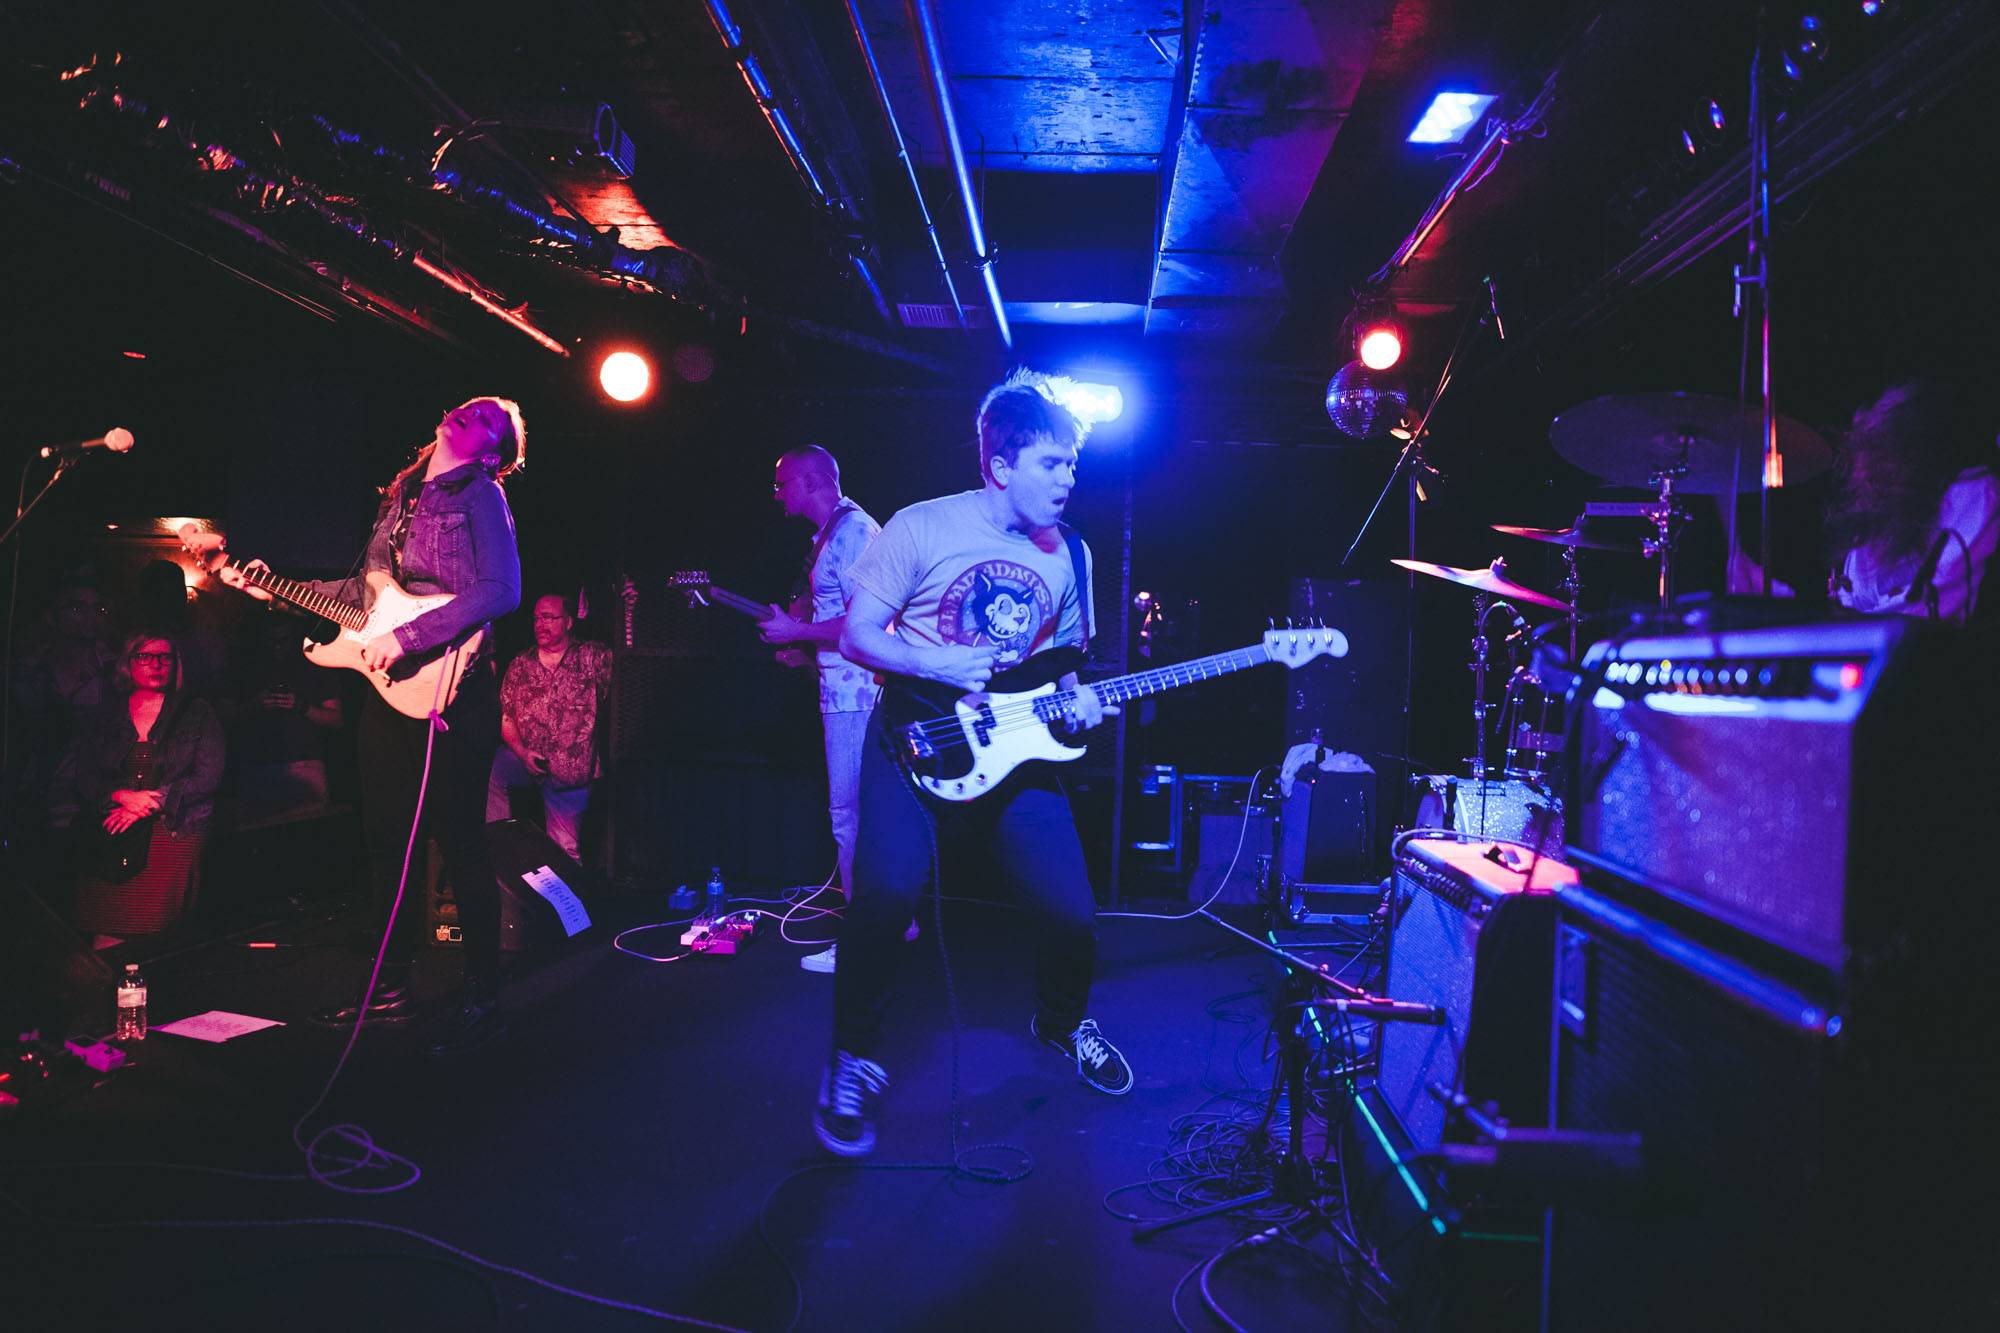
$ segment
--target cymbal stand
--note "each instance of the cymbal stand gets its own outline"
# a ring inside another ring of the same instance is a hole
[[[1658,561],[1658,610],[1663,621],[1670,609],[1673,597],[1672,564],[1673,551],[1682,525],[1686,519],[1686,512],[1678,503],[1674,490],[1675,481],[1688,470],[1683,463],[1655,471],[1652,479],[1659,489],[1657,500],[1645,511],[1645,516],[1654,526],[1654,534],[1644,539],[1643,548],[1645,556]],[[1684,439],[1682,449],[1684,458],[1688,444]]]
[[[1583,589],[1577,546],[1561,547],[1564,564],[1564,575],[1560,586],[1568,605],[1567,618],[1568,638],[1568,663],[1573,664],[1577,659],[1577,642],[1581,594]],[[1583,527],[1584,518],[1580,515],[1572,526],[1579,529]]]
[[[1488,776],[1486,757],[1486,719],[1487,715],[1486,684],[1489,665],[1489,641],[1485,629],[1488,599],[1484,593],[1475,593],[1473,599],[1475,622],[1475,631],[1472,641],[1472,660],[1469,665],[1475,680],[1473,715],[1475,723],[1475,754],[1473,758],[1473,777],[1480,795],[1479,833],[1483,835],[1485,827],[1486,780]]]

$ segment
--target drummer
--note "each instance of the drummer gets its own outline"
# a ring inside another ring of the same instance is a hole
[[[1891,612],[1966,624],[1974,617],[2000,536],[2000,459],[1990,427],[1967,420],[1965,398],[1943,383],[1920,381],[1895,385],[1857,414],[1841,443],[1834,490],[1826,517],[1826,533],[1836,558],[1829,585],[1831,595],[1844,606],[1860,612]],[[1762,583],[1759,567],[1739,550],[1729,561],[1730,591],[1758,591]],[[1773,581],[1773,591],[1790,596],[1791,590]]]

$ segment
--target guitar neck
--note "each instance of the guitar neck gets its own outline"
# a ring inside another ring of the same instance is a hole
[[[266,571],[253,571],[232,562],[232,566],[240,571],[248,585],[270,593],[274,598],[352,630],[362,630],[367,622],[366,613],[360,608],[321,593],[306,583],[281,577]]]
[[[769,606],[716,586],[710,585],[706,590],[706,596],[719,605],[761,621],[769,619],[771,614]]]
[[[1119,703],[1225,675],[1272,661],[1270,654],[1261,643],[1249,647],[1216,654],[1143,672],[1091,682],[1091,687],[1104,702]]]

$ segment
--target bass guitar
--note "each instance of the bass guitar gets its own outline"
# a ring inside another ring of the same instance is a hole
[[[669,584],[686,595],[690,606],[718,605],[761,622],[771,618],[770,605],[735,593],[713,583],[706,570],[680,570],[671,575]],[[790,645],[775,652],[776,659],[787,667],[813,667],[816,659],[810,648]],[[811,609],[802,595],[791,602],[786,612],[794,619],[808,622],[811,618]]]
[[[364,666],[360,652],[361,645],[453,600],[452,594],[413,595],[406,592],[383,571],[371,571],[364,576],[376,595],[367,611],[319,592],[310,585],[226,558],[221,534],[201,532],[191,523],[178,530],[184,548],[212,573],[224,565],[241,573],[246,585],[269,593],[275,599],[333,623],[339,632],[328,643],[306,638],[302,644],[305,657],[321,667],[349,669],[362,673],[391,707],[408,717],[423,718],[444,710],[455,699],[464,674],[476,657],[485,633],[482,628],[453,644],[424,655],[405,655],[384,671]]]
[[[901,677],[890,679],[879,704],[884,726],[912,783],[921,791],[946,801],[971,802],[993,790],[1017,767],[1032,760],[1067,762],[1083,756],[1087,747],[1065,740],[1053,726],[1067,719],[1077,692],[1057,688],[1060,678],[1081,666],[1082,654],[1073,648],[1048,650],[995,675],[985,691],[966,695],[947,685]],[[1104,703],[1117,704],[1275,661],[1294,669],[1323,656],[1345,657],[1349,645],[1342,632],[1325,626],[1301,625],[1268,631],[1258,644],[1169,666],[1088,683]]]

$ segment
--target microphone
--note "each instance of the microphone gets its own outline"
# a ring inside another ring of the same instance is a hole
[[[1371,997],[1363,999],[1319,999],[1306,1002],[1310,1008],[1333,1010],[1348,1015],[1384,1021],[1404,1021],[1436,1026],[1445,1026],[1448,1017],[1445,1010],[1437,1007],[1410,1002]]]
[[[1512,644],[1525,638],[1530,633],[1530,626],[1513,605],[1503,601],[1495,601],[1492,609],[1505,611],[1512,621],[1512,631],[1503,639],[1503,644]]]
[[[1483,279],[1489,299],[1489,308],[1497,335],[1503,342],[1507,338],[1501,313],[1497,292],[1497,284],[1494,278],[1489,275]]]
[[[114,453],[126,453],[134,447],[135,438],[129,430],[120,427],[109,430],[105,435],[79,442],[45,446],[40,451],[40,457],[69,459],[80,457],[88,450],[102,448]]]

